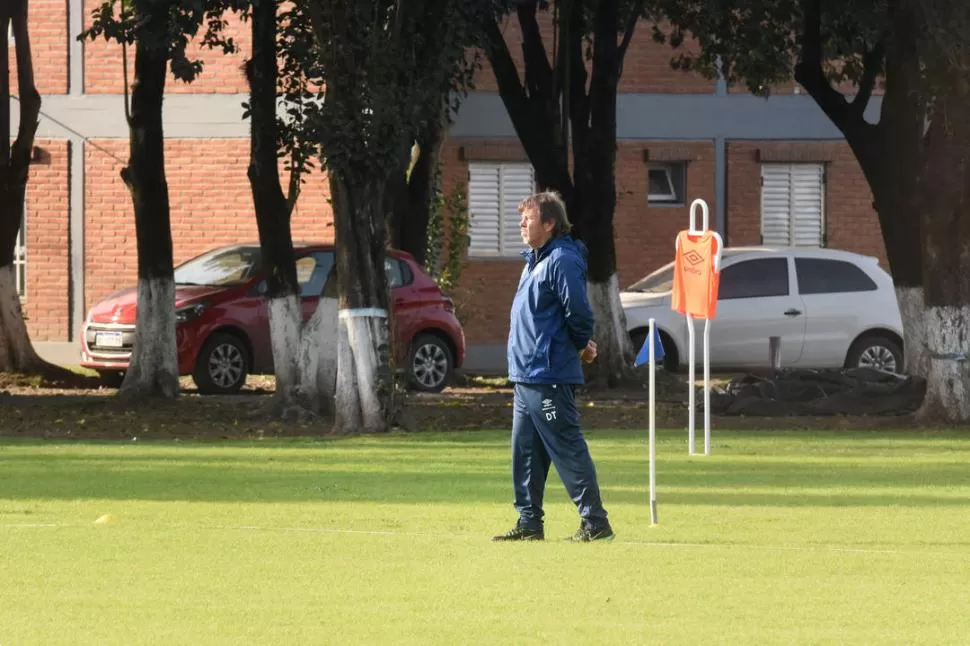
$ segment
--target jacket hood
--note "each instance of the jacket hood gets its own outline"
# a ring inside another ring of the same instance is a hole
[[[577,251],[584,259],[588,259],[588,248],[585,243],[578,239],[576,239],[571,236],[567,235],[568,236],[561,236],[561,238],[565,239],[569,245],[573,246]]]
[[[556,249],[560,249],[566,252],[572,252],[577,254],[584,262],[588,260],[588,247],[581,241],[568,234],[564,234],[551,239],[542,247],[536,251],[536,257],[539,259],[543,258]],[[528,249],[522,252],[523,257],[528,258],[533,254],[533,250]]]

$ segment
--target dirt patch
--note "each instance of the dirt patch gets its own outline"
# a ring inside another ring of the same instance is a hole
[[[185,379],[182,394],[176,402],[152,401],[135,404],[119,400],[114,389],[93,387],[81,388],[79,383],[44,386],[34,381],[6,378],[0,384],[0,436],[75,439],[204,439],[213,440],[292,436],[323,436],[331,433],[331,421],[323,418],[301,422],[283,422],[269,415],[273,378],[251,378],[245,389],[235,396],[200,396]],[[512,417],[512,390],[500,380],[483,385],[466,382],[438,394],[408,393],[406,405],[406,430],[469,430],[510,428]],[[584,429],[646,429],[648,422],[647,387],[637,387],[613,390],[584,389],[578,396]],[[788,417],[714,416],[711,426],[722,429],[845,429],[910,427],[915,423],[909,417],[889,416],[808,416]],[[686,386],[682,382],[658,380],[656,418],[657,428],[687,428]],[[698,435],[703,435],[703,415],[697,414]]]

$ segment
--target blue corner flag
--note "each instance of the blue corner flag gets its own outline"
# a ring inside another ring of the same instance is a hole
[[[650,336],[648,332],[647,337],[638,353],[634,363],[635,368],[649,364],[649,350]],[[665,356],[663,345],[659,334],[655,330],[654,337],[654,345],[655,361],[658,362]]]

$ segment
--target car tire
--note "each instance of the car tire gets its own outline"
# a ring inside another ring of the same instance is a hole
[[[236,335],[223,332],[218,332],[209,337],[199,354],[193,376],[193,380],[201,394],[235,394],[246,384],[250,362],[249,351],[244,342]]]
[[[896,373],[902,373],[904,361],[903,351],[897,342],[883,335],[867,335],[856,340],[850,348],[847,354],[845,365],[846,369],[863,368],[873,368]]]
[[[408,356],[408,362],[407,369],[409,382],[414,389],[425,392],[439,392],[444,389],[451,380],[453,368],[453,356],[448,344],[441,338],[432,334],[419,334],[412,342]]]
[[[98,371],[98,377],[101,385],[106,388],[118,389],[122,386],[125,376],[125,371]]]

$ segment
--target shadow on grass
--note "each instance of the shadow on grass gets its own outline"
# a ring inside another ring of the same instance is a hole
[[[8,443],[0,445],[0,500],[59,500],[94,499],[209,502],[344,502],[353,501],[400,504],[511,502],[508,444],[496,435],[482,435],[480,443],[396,439],[267,446],[229,447],[154,445]],[[709,461],[661,455],[657,471],[664,504],[715,506],[800,507],[885,506],[918,507],[962,507],[970,504],[970,496],[935,496],[932,489],[970,485],[963,460],[907,462],[904,458],[883,456],[826,462],[826,455],[801,456],[803,460],[770,458]],[[647,457],[636,460],[618,443],[605,442],[593,450],[607,504],[644,504],[647,491]],[[561,496],[562,484],[553,468],[547,484],[547,496]]]

